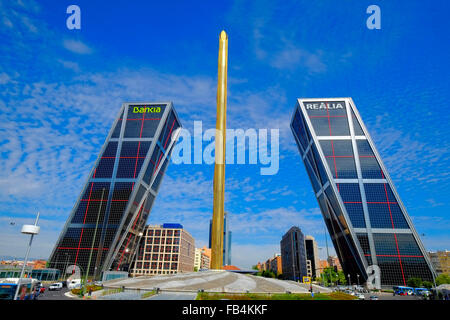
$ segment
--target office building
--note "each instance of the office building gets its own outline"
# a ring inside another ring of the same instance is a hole
[[[223,246],[223,264],[226,265],[231,265],[231,241],[232,233],[229,229],[228,222],[227,216],[228,218],[228,214],[226,211],[224,214],[224,225]],[[212,224],[212,220],[210,220],[209,233],[209,248],[211,248],[211,240]]]
[[[300,229],[294,226],[290,228],[282,238],[280,242],[282,269],[283,276],[285,279],[289,279],[297,281],[299,280],[302,281],[303,277],[307,275],[307,268],[305,242],[304,236]]]
[[[319,253],[317,243],[314,237],[306,234],[305,239],[306,257],[310,262],[310,272],[309,276],[316,278],[320,277]]]
[[[441,251],[431,252],[428,253],[432,263],[435,269],[438,274],[445,274],[450,275],[450,251],[446,250]]]
[[[139,244],[139,249],[136,255],[131,272],[132,276],[151,275],[170,274],[194,271],[195,257],[195,242],[192,236],[179,224],[166,224],[160,225],[149,225],[145,228],[143,236]]]
[[[406,285],[409,278],[416,277],[429,281],[433,280],[434,271],[429,258],[423,245],[365,126],[351,98],[338,98],[336,99],[298,99],[291,121],[291,128],[324,219],[343,270],[355,280],[358,274],[361,279],[369,280],[368,284],[375,287],[399,285]]]
[[[103,271],[127,271],[136,250],[138,242],[143,231],[168,164],[181,124],[171,103],[124,103],[117,115],[105,142],[82,190],[50,255],[49,266],[61,270],[70,265],[77,265],[83,274],[87,273],[98,278]]]

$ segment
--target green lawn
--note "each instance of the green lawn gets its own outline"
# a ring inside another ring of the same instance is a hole
[[[354,296],[350,295],[341,292],[325,293],[315,293],[313,298],[310,293],[299,294],[295,293],[289,294],[284,293],[282,294],[255,294],[251,293],[241,294],[219,293],[212,293],[202,292],[197,295],[197,300],[220,300],[224,299],[229,300],[353,300],[358,299]]]

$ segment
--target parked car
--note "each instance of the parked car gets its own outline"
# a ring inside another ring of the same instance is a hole
[[[359,300],[365,300],[365,296],[362,294],[360,293],[356,295]]]
[[[60,282],[56,283],[54,283],[49,286],[49,289],[50,291],[55,290],[61,290],[63,288],[63,284]]]
[[[371,295],[373,296],[370,296],[370,300],[378,300],[378,296],[375,295]]]

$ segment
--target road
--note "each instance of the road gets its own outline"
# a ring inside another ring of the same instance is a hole
[[[365,298],[365,300],[369,300],[370,296],[378,296],[378,300],[421,300],[423,299],[419,296],[403,296],[395,295],[395,296],[391,293],[382,292],[380,293],[368,293],[364,294]]]
[[[46,289],[44,293],[39,295],[38,300],[72,300],[72,299],[64,295],[69,291],[67,288],[68,287],[63,288],[60,290],[49,291],[48,288],[48,286],[45,286]]]

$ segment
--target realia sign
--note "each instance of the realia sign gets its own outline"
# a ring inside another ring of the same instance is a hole
[[[318,110],[325,109],[323,110],[330,109],[328,110],[335,109],[344,109],[345,103],[345,102],[341,101],[343,102],[321,102],[305,103],[306,109],[309,110]]]

